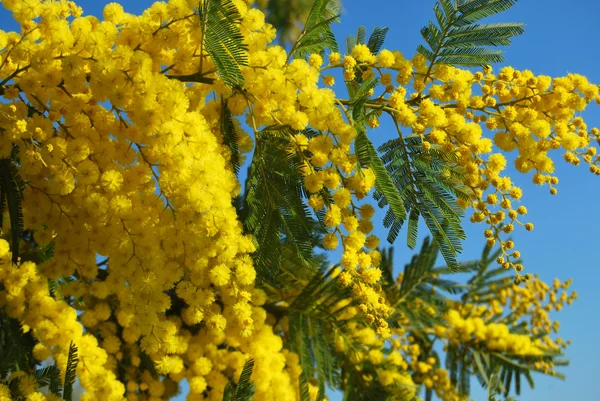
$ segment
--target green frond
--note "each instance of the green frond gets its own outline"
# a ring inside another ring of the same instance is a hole
[[[318,389],[317,400],[325,396],[325,385],[333,386],[335,382],[335,377],[339,377],[339,364],[335,363],[333,340],[334,333],[347,338],[349,333],[346,321],[337,318],[342,309],[334,311],[338,303],[351,297],[351,292],[330,278],[333,268],[325,272],[319,271],[306,283],[301,291],[282,313],[288,315],[288,329],[287,344],[291,350],[298,354],[303,372],[309,380],[316,375]],[[277,316],[277,306],[266,305],[267,312],[272,312]]]
[[[222,400],[225,401],[231,401],[232,395],[232,390],[233,392],[231,381],[228,381],[225,386]]]
[[[351,99],[350,112],[354,123],[360,130],[364,130],[367,122],[366,117],[366,111],[364,105],[369,99],[369,92],[376,87],[379,82],[376,77],[369,77],[364,81],[355,79],[354,81],[346,81],[346,86]]]
[[[470,66],[474,67],[479,66],[484,66],[493,63],[498,63],[504,60],[501,51],[478,47],[459,47],[457,48],[447,48],[439,52],[437,59],[439,63],[464,66]]]
[[[63,399],[67,401],[72,401],[73,393],[73,387],[76,381],[76,369],[79,361],[78,356],[78,350],[75,344],[72,341],[70,344],[67,361],[67,365],[64,378],[63,393]]]
[[[255,384],[250,381],[254,365],[253,359],[249,359],[244,365],[243,369],[238,382],[236,386],[235,393],[232,401],[250,401],[253,399],[256,388]]]
[[[458,7],[458,13],[456,20],[456,26],[462,26],[472,24],[480,20],[508,10],[514,6],[517,2],[517,0],[470,0],[468,1],[461,1]]]
[[[429,79],[432,68],[437,63],[465,66],[483,66],[504,60],[501,51],[490,49],[495,47],[510,45],[512,37],[523,34],[523,24],[517,23],[504,23],[482,24],[476,22],[507,10],[516,4],[516,0],[481,0],[461,1],[439,0],[434,7],[434,12],[437,24],[432,21],[426,26],[421,29],[421,34],[428,47],[419,44],[417,51],[429,61],[430,65],[424,80]]]
[[[3,217],[4,207],[6,204],[10,220],[12,261],[16,264],[20,255],[19,248],[20,241],[23,234],[23,221],[22,204],[24,184],[18,172],[17,164],[18,156],[18,148],[14,145],[11,157],[0,160],[0,223],[3,223]]]
[[[244,38],[239,27],[241,15],[232,0],[207,0],[199,6],[200,21],[203,39],[203,46],[211,57],[224,83],[229,86],[234,87],[242,86],[244,79],[240,68],[248,65],[247,46],[244,42]]]
[[[363,130],[359,130],[355,142],[355,151],[359,161],[363,167],[371,167],[376,177],[375,188],[378,193],[385,197],[387,203],[390,207],[390,211],[399,219],[406,219],[406,209],[400,193],[392,178],[371,142]]]
[[[419,221],[420,213],[419,209],[413,208],[409,215],[407,233],[407,244],[409,248],[413,249],[416,247],[416,243],[418,235],[418,225]]]
[[[456,256],[462,249],[461,241],[465,236],[461,223],[462,211],[455,202],[457,197],[469,199],[470,195],[457,178],[461,176],[453,156],[438,150],[423,151],[418,138],[398,138],[387,142],[378,149],[383,153],[381,158],[405,209],[408,213],[409,225],[407,235],[407,242],[410,248],[415,248],[418,234],[418,219],[422,216],[448,265],[454,270],[458,269]],[[384,227],[389,228],[388,241],[392,243],[396,239],[407,218],[397,214],[390,207],[384,219]],[[380,208],[390,203],[387,195],[378,190],[374,194]]]
[[[292,133],[283,129],[280,137],[265,135],[261,130],[247,178],[244,205],[241,215],[246,231],[252,234],[257,244],[257,251],[255,255],[255,265],[258,275],[258,282],[267,281],[274,282],[280,268],[282,247],[283,242],[287,242],[302,263],[309,268],[314,263],[313,250],[318,241],[319,228],[304,200],[306,192],[303,185],[303,177],[300,171],[303,162],[298,155],[290,155],[285,149],[290,146],[289,138]]]
[[[304,371],[300,373],[299,382],[300,390],[299,388],[300,401],[310,401],[309,389],[307,376],[305,372]]]
[[[36,379],[39,387],[44,387],[48,386],[48,391],[53,394],[61,396],[62,389],[60,377],[60,371],[57,365],[51,365],[38,369],[34,372],[34,376]]]
[[[426,237],[423,242],[421,249],[418,254],[413,256],[411,262],[405,265],[403,278],[399,292],[399,297],[405,297],[419,284],[424,280],[434,266],[438,253],[438,248],[434,242],[430,242],[429,237]]]
[[[19,321],[8,317],[0,312],[0,380],[4,378],[11,372],[21,370],[28,371],[32,365],[32,361],[31,350],[35,344],[31,333],[24,333],[21,325]]]
[[[220,121],[224,144],[230,149],[231,153],[230,162],[237,177],[239,173],[241,161],[241,157],[237,141],[237,131],[234,123],[233,116],[227,105],[226,101],[222,98],[221,103],[221,116]]]
[[[339,22],[339,8],[336,0],[315,0],[309,14],[303,30],[293,46],[290,54],[297,58],[304,58],[313,53],[324,55],[325,50],[329,49],[333,52],[338,51],[338,45],[330,25],[334,22]]]
[[[345,326],[345,322],[337,320],[336,315],[331,311],[338,302],[350,297],[351,295],[348,289],[342,287],[334,280],[329,277],[334,269],[330,269],[324,273],[320,271],[315,272],[311,280],[307,282],[302,290],[290,304],[290,310],[333,325],[341,329]]]
[[[319,391],[318,399],[323,399],[325,391],[325,384],[332,384],[332,377],[334,368],[332,351],[330,346],[327,342],[328,340],[325,334],[325,331],[321,322],[313,320],[309,322],[312,336],[313,344],[312,346],[315,359]]]
[[[351,54],[352,49],[356,46],[357,42],[356,41],[356,37],[353,35],[348,35],[346,38],[346,52],[347,54]]]
[[[446,46],[451,47],[496,46],[506,46],[510,44],[512,37],[525,33],[521,24],[505,23],[496,23],[494,24],[477,24],[453,29],[447,36]]]
[[[370,50],[372,54],[378,54],[382,47],[389,29],[388,27],[381,28],[379,27],[375,27],[368,41],[367,45]]]
[[[223,395],[223,401],[250,401],[253,399],[256,389],[256,387],[254,383],[250,381],[254,365],[254,359],[250,359],[245,363],[239,378],[236,384],[230,381],[226,384]]]

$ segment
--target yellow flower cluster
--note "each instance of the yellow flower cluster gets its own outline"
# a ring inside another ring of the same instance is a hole
[[[535,76],[530,70],[520,71],[506,66],[495,76],[490,67],[476,73],[442,64],[429,68],[421,54],[408,61],[401,53],[384,50],[377,56],[371,54],[368,46],[356,45],[351,54],[343,57],[334,53],[331,65],[323,69],[343,67],[346,80],[354,79],[358,66],[363,69],[362,78],[377,76],[386,90],[379,96],[368,101],[365,106],[373,110],[368,123],[372,128],[378,126],[381,114],[385,112],[393,118],[400,136],[410,136],[400,131],[403,126],[413,135],[420,137],[423,150],[428,151],[433,148],[457,156],[456,166],[464,177],[461,183],[472,200],[458,199],[459,206],[472,209],[471,222],[484,222],[491,227],[485,234],[491,246],[499,239],[505,256],[501,264],[517,272],[516,283],[524,282],[531,276],[519,274],[523,269],[509,251],[514,247],[514,243],[502,239],[501,235],[511,233],[518,224],[530,232],[534,227],[532,223],[520,221],[519,217],[527,213],[525,206],[512,206],[522,198],[522,190],[511,182],[510,177],[502,175],[507,163],[503,153],[495,151],[494,146],[505,153],[518,151],[514,166],[520,173],[532,173],[533,182],[540,185],[549,184],[551,194],[557,194],[558,177],[554,176],[554,163],[550,153],[561,150],[567,162],[577,165],[582,161],[588,164],[592,173],[600,175],[600,157],[596,156],[597,149],[592,146],[592,140],[600,138],[600,129],[588,128],[583,119],[577,115],[591,102],[600,103],[599,86],[591,83],[583,76],[575,74],[553,79],[547,76]],[[483,136],[483,127],[493,132],[493,139]],[[408,85],[412,83],[413,92],[409,93]],[[392,83],[395,73],[397,86]]]
[[[516,355],[542,355],[542,350],[539,344],[535,344],[528,335],[523,335],[510,333],[509,327],[504,324],[488,323],[484,321],[481,317],[471,317],[463,318],[458,310],[450,310],[446,315],[445,320],[448,326],[436,326],[435,331],[436,335],[441,338],[445,338],[452,342],[463,343],[473,343],[486,349],[492,351],[501,351]]]
[[[21,26],[23,34],[0,32],[2,48],[0,70],[4,102],[0,106],[0,157],[7,157],[15,143],[21,152],[20,174],[26,183],[23,205],[25,227],[35,233],[35,241],[44,245],[55,239],[55,256],[39,267],[39,277],[34,266],[25,264],[7,276],[7,281],[23,270],[36,277],[36,291],[48,291],[44,278],[77,277],[75,281],[63,288],[65,295],[83,299],[79,320],[91,334],[81,335],[75,310],[49,297],[34,301],[48,303],[31,307],[22,303],[29,298],[26,276],[12,290],[21,303],[13,299],[7,304],[13,315],[29,323],[40,340],[57,337],[56,326],[61,327],[60,340],[73,339],[77,347],[91,354],[83,357],[93,376],[80,378],[88,400],[168,398],[172,384],[142,375],[141,354],[148,355],[158,372],[177,382],[187,378],[191,388],[190,398],[220,400],[228,377],[239,375],[246,360],[254,357],[258,399],[295,400],[297,387],[288,371],[298,368],[283,354],[281,339],[265,324],[264,295],[253,287],[256,274],[249,254],[255,250],[251,237],[244,236],[231,199],[239,193],[239,185],[228,163],[229,151],[223,144],[219,126],[220,103],[206,99],[211,90],[227,96],[229,89],[222,85],[189,85],[167,76],[214,70],[211,59],[197,48],[199,29],[197,2],[175,1],[155,3],[139,17],[124,12],[121,6],[113,2],[104,9],[104,21],[86,15],[72,2],[32,1],[3,1]],[[235,2],[243,17],[243,32],[253,57],[259,58],[276,35],[260,12],[239,1]],[[130,380],[126,387],[116,380],[117,363],[129,359],[134,369],[119,380]],[[240,130],[240,150],[250,150],[253,142]],[[180,316],[170,316],[175,302],[183,305]],[[61,358],[65,343],[48,343],[58,347],[54,357]],[[97,254],[107,258],[107,263],[97,266]],[[285,57],[281,48],[272,48],[271,54]],[[61,319],[46,327],[58,315]],[[237,99],[231,98],[232,110]],[[260,80],[249,76],[248,82]]]
[[[68,352],[72,341],[77,345],[79,352],[79,360],[77,376],[87,391],[85,401],[94,399],[114,401],[123,400],[124,386],[116,377],[115,373],[104,366],[107,360],[107,351],[99,346],[97,339],[92,334],[83,333],[83,329],[77,320],[77,311],[67,304],[52,297],[49,292],[47,279],[39,274],[34,263],[26,262],[15,268],[12,263],[8,243],[0,238],[0,283],[4,289],[0,294],[0,308],[5,308],[9,316],[22,322],[24,332],[30,331],[39,342],[36,346],[35,355],[42,360],[51,354],[64,374],[66,368]],[[27,384],[27,377],[20,377],[21,394],[29,400],[55,400],[52,396],[45,398],[38,390],[36,380]]]

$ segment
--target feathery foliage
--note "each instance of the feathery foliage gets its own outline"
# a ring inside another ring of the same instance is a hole
[[[351,96],[350,111],[353,119],[357,127],[357,135],[355,143],[355,152],[362,167],[371,167],[376,176],[375,187],[377,192],[384,194],[393,213],[401,218],[405,218],[406,214],[405,208],[399,193],[393,182],[376,150],[366,134],[365,125],[364,104],[367,100],[369,91],[377,84],[377,79],[373,78],[369,78],[354,89],[356,83],[352,82],[347,84]]]
[[[456,158],[435,148],[424,152],[417,137],[405,138],[401,136],[384,144],[379,150],[383,155],[379,156],[366,134],[366,114],[364,104],[369,100],[369,91],[377,85],[377,78],[368,78],[362,83],[362,70],[357,67],[359,73],[353,81],[345,81],[350,97],[349,114],[357,128],[357,137],[355,143],[355,151],[362,167],[372,167],[376,177],[376,188],[375,197],[380,207],[390,206],[384,220],[384,227],[389,228],[388,241],[393,244],[405,222],[408,218],[407,241],[410,248],[415,248],[418,234],[418,221],[421,216],[438,244],[447,263],[456,271],[457,265],[456,256],[462,249],[461,242],[465,237],[461,224],[462,212],[455,202],[455,197],[469,199],[470,195],[465,188],[460,185],[461,173],[452,163]],[[365,43],[366,31],[365,27],[360,27],[355,37],[350,35],[347,40],[347,50],[349,53],[355,45]],[[381,48],[387,29],[376,28],[369,40],[373,51]]]
[[[248,65],[247,48],[239,27],[241,16],[234,3],[230,0],[208,0],[200,2],[199,10],[201,30],[203,35],[202,44],[212,59],[224,83],[229,86],[240,87],[243,83],[244,79],[240,68]]]
[[[60,371],[57,365],[55,364],[38,369],[35,371],[34,376],[37,380],[39,387],[48,387],[49,392],[56,395],[61,396],[62,389],[60,377]]]
[[[254,365],[254,359],[249,359],[244,365],[237,384],[230,381],[227,384],[224,391],[223,401],[250,401],[253,399],[256,387],[254,383],[250,381]]]
[[[18,172],[18,164],[19,156],[18,147],[14,144],[10,157],[2,159],[0,159],[0,231],[3,226],[4,220],[4,209],[7,207],[10,220],[12,260],[16,264],[19,257],[20,242],[23,232],[23,216],[21,202],[23,198],[23,194],[24,184]]]
[[[379,27],[375,27],[367,43],[368,47],[373,54],[378,54],[382,47],[390,27],[385,27],[383,28]]]
[[[63,394],[63,400],[72,401],[73,393],[73,387],[76,381],[76,371],[79,360],[78,357],[78,350],[75,344],[72,341],[70,344],[67,361],[67,365],[64,377]]]
[[[329,279],[334,270],[333,268],[324,273],[320,270],[316,272],[300,293],[291,303],[287,311],[289,328],[289,343],[290,349],[296,352],[300,358],[300,365],[310,378],[316,373],[319,390],[317,399],[322,400],[325,394],[325,384],[332,385],[334,372],[337,368],[334,361],[334,354],[332,336],[336,334],[343,335],[346,330],[344,321],[340,320],[336,317],[342,310],[335,305],[351,296],[347,289],[343,288],[334,280]]]
[[[0,310],[0,380],[4,379],[9,373],[21,370],[28,371],[32,365],[31,350],[34,344],[33,339],[30,334],[23,333],[21,325],[18,321],[7,316]]]
[[[290,129],[286,127],[268,127],[257,133],[257,144],[247,178],[242,218],[247,232],[252,233],[257,245],[255,267],[260,281],[267,280],[273,282],[281,264],[282,241],[286,240],[303,265],[310,265],[313,254],[313,248],[317,242],[315,236],[318,223],[313,219],[309,210],[303,200],[306,192],[303,185],[303,178],[300,172],[301,160],[298,156],[288,153]]]
[[[226,101],[222,99],[221,102],[221,116],[220,120],[221,126],[221,130],[223,137],[223,142],[231,150],[230,162],[237,177],[239,173],[241,161],[241,157],[237,141],[237,134],[236,127],[234,123],[234,118],[227,105]]]
[[[455,272],[458,268],[456,256],[462,250],[461,241],[466,238],[461,223],[462,211],[456,203],[456,196],[468,200],[470,196],[465,187],[460,184],[461,171],[452,164],[455,157],[439,150],[431,149],[427,151],[423,150],[418,137],[400,137],[387,142],[378,149],[383,153],[382,159],[388,172],[394,183],[408,215],[407,242],[410,248],[415,248],[418,231],[418,221],[421,215],[440,249],[445,260]],[[394,242],[406,220],[405,216],[396,214],[393,208],[389,208],[384,219],[384,227],[389,228],[388,241]],[[378,190],[375,196],[380,207],[384,207],[391,202],[386,193]]]
[[[430,65],[425,78],[426,82],[433,66],[438,63],[465,66],[484,66],[488,64],[500,62],[504,60],[500,50],[489,48],[510,45],[512,37],[522,34],[524,32],[522,23],[504,23],[480,24],[476,22],[488,17],[510,9],[518,0],[439,0],[434,7],[437,25],[432,21],[426,26],[421,29],[421,33],[429,48],[419,44],[417,51],[428,59]]]
[[[324,54],[325,50],[338,51],[338,46],[335,37],[331,28],[331,23],[339,21],[339,8],[337,0],[315,0],[310,11],[303,29],[293,46],[289,54],[297,58],[304,58],[310,54]]]

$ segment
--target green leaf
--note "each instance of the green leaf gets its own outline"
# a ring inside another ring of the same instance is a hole
[[[19,321],[8,317],[0,313],[0,378],[4,378],[11,372],[21,370],[28,371],[31,365],[31,350],[34,345],[34,341],[30,333],[23,333],[21,325]]]
[[[252,234],[257,244],[257,251],[255,255],[255,265],[258,275],[258,281],[268,281],[274,284],[281,265],[282,245],[285,241],[296,255],[298,260],[308,269],[314,263],[313,250],[318,242],[320,229],[318,223],[314,220],[308,207],[304,202],[305,191],[301,172],[302,161],[299,155],[291,155],[285,150],[290,146],[289,139],[291,132],[277,136],[271,135],[269,131],[261,131],[258,135],[256,148],[248,174],[242,218],[246,231]]]
[[[356,43],[359,44],[365,44],[366,36],[366,27],[364,26],[359,26],[357,29],[356,39]]]
[[[233,388],[231,381],[228,381],[225,386],[222,400],[225,401],[231,401]]]
[[[357,44],[356,39],[354,35],[348,35],[346,38],[346,52],[347,54],[351,54],[352,50],[356,45]]]
[[[456,165],[454,156],[435,149],[424,151],[420,144],[420,138],[405,138],[401,137],[387,142],[378,149],[383,153],[382,159],[393,186],[409,216],[408,241],[409,247],[414,248],[418,234],[418,217],[422,216],[434,239],[437,243],[446,262],[451,269],[458,271],[457,254],[462,250],[461,241],[465,236],[461,223],[462,211],[456,203],[456,198],[469,199],[470,195],[460,180],[461,175]],[[387,240],[391,243],[395,241],[406,219],[406,213],[399,215],[395,213],[394,209],[390,208],[384,218],[384,226],[390,229]],[[390,204],[387,194],[377,190],[374,194],[380,208]]]
[[[68,354],[67,365],[64,378],[63,393],[63,400],[72,401],[73,391],[73,387],[76,381],[76,369],[79,361],[77,353],[79,352],[75,344],[71,341]]]
[[[199,13],[204,47],[212,59],[224,83],[232,87],[242,87],[244,80],[241,68],[248,65],[247,46],[244,42],[244,38],[239,27],[242,17],[232,0],[208,0],[200,2]]]
[[[312,346],[315,359],[317,373],[319,392],[317,399],[323,399],[325,391],[325,385],[333,383],[332,382],[333,360],[332,351],[327,341],[322,323],[318,321],[311,321]]]
[[[61,396],[61,391],[60,371],[57,365],[53,365],[35,370],[34,376],[36,379],[39,387],[44,387],[48,386],[49,392],[56,395]]]
[[[388,27],[381,28],[379,27],[375,27],[368,41],[367,45],[370,50],[372,54],[378,54],[382,47],[389,29]]]
[[[428,47],[421,45],[416,50],[429,61],[429,67],[424,79],[429,79],[433,66],[439,63],[464,66],[484,66],[491,63],[502,62],[504,58],[500,50],[490,48],[509,45],[513,37],[524,33],[523,24],[517,23],[504,23],[482,24],[476,22],[488,17],[506,11],[516,4],[516,0],[479,0],[461,1],[439,0],[434,7],[437,25],[432,21],[426,26],[421,29],[421,34]]]
[[[300,401],[310,401],[309,389],[307,376],[305,372],[303,370],[300,375],[299,380],[300,392],[299,390],[300,397]]]
[[[305,58],[311,53],[324,55],[325,50],[329,49],[333,52],[338,52],[338,47],[337,42],[331,28],[331,23],[335,22],[339,22],[339,10],[337,0],[315,0],[308,16],[303,30],[290,51],[290,56],[292,55],[296,58]]]
[[[253,359],[249,359],[244,366],[235,390],[234,396],[232,401],[250,401],[253,399],[256,388],[255,384],[250,381],[254,365]]]
[[[334,376],[338,375],[339,365],[335,363],[332,335],[335,333],[343,337],[351,349],[349,334],[349,329],[346,321],[337,318],[343,309],[339,309],[338,303],[351,297],[350,290],[340,286],[335,280],[329,278],[334,269],[330,268],[327,272],[318,271],[313,276],[303,287],[301,291],[282,314],[288,316],[288,347],[299,356],[302,369],[308,380],[316,375],[318,388],[317,400],[325,396],[325,385],[334,386]],[[270,311],[271,307],[267,305],[266,310]],[[353,306],[352,302],[345,307]]]
[[[434,266],[438,253],[438,249],[435,243],[430,241],[429,237],[426,237],[423,242],[421,249],[418,254],[413,256],[411,262],[405,265],[404,272],[400,289],[398,295],[402,298],[406,297],[415,287],[426,279]]]
[[[367,136],[365,131],[359,129],[355,142],[355,152],[362,167],[371,167],[376,177],[375,188],[378,193],[385,197],[392,213],[400,219],[406,219],[406,210],[400,194],[392,178],[371,142]]]
[[[222,98],[221,103],[221,117],[220,121],[221,125],[221,132],[223,136],[223,143],[229,148],[231,152],[230,162],[237,177],[239,173],[241,161],[241,157],[237,141],[237,131],[234,122],[233,116],[227,105],[226,101]]]
[[[254,359],[249,359],[244,365],[237,384],[233,383],[231,380],[226,384],[223,395],[223,401],[250,401],[253,399],[256,389],[256,387],[254,383],[250,381],[254,365]]]
[[[420,214],[419,209],[413,208],[410,213],[408,223],[407,235],[408,235],[407,241],[407,245],[412,249],[416,248],[416,243],[418,235],[418,225]]]
[[[18,147],[14,146],[10,158],[0,159],[0,223],[3,223],[3,216],[4,206],[7,206],[10,219],[12,262],[16,264],[20,255],[19,248],[20,241],[23,234],[23,216],[21,203],[23,198],[23,192],[24,184],[18,173],[17,163],[18,161]]]

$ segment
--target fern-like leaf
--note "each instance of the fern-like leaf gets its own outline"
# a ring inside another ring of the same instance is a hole
[[[36,379],[39,387],[44,387],[48,386],[48,391],[53,394],[60,396],[61,394],[61,390],[60,371],[57,365],[50,365],[35,371],[34,376]]]
[[[244,79],[241,68],[248,65],[247,46],[244,42],[244,38],[239,27],[242,17],[232,0],[205,0],[200,3],[199,11],[201,28],[203,35],[203,46],[211,57],[224,83],[229,86],[234,87],[242,86]]]
[[[243,369],[236,387],[233,399],[232,401],[252,401],[255,391],[255,384],[250,381],[254,365],[253,359],[249,359],[244,365]]]
[[[389,29],[388,27],[381,28],[379,27],[375,27],[367,43],[368,47],[373,54],[378,54],[382,47]]]
[[[237,141],[237,131],[234,122],[233,116],[227,105],[226,101],[222,99],[221,104],[221,117],[220,121],[221,125],[221,132],[223,136],[223,142],[229,149],[231,153],[230,162],[237,177],[239,173],[241,161],[241,157]]]
[[[462,211],[456,203],[456,198],[469,199],[470,195],[460,182],[461,173],[454,163],[454,156],[434,149],[424,152],[417,138],[405,138],[401,137],[384,143],[379,149],[383,154],[382,159],[406,212],[402,215],[397,215],[393,208],[388,209],[384,221],[384,226],[390,229],[387,239],[390,243],[394,242],[405,222],[407,212],[409,217],[408,238],[409,247],[414,248],[418,234],[418,219],[422,216],[434,239],[437,243],[446,262],[455,272],[458,268],[457,255],[462,250],[461,241],[465,236],[461,223]],[[375,197],[380,208],[390,204],[387,194],[377,190]]]
[[[319,271],[305,284],[301,292],[290,304],[288,310],[289,348],[300,356],[300,364],[307,378],[312,378],[316,373],[318,388],[317,399],[323,399],[325,395],[325,385],[333,385],[335,372],[338,368],[334,362],[334,352],[332,344],[331,333],[336,333],[348,339],[348,330],[345,320],[338,320],[337,316],[343,311],[337,307],[338,303],[351,297],[349,290],[342,287],[328,276],[335,270],[330,268],[326,273]],[[349,303],[346,307],[352,306]]]
[[[309,53],[322,54],[328,49],[334,52],[338,51],[338,46],[335,37],[331,28],[331,23],[339,21],[339,10],[337,0],[315,0],[306,21],[304,28],[292,48],[290,54],[297,58],[305,58]]]
[[[259,138],[250,168],[246,184],[245,198],[242,218],[247,232],[251,233],[257,243],[257,251],[255,261],[259,281],[267,281],[274,282],[281,263],[282,245],[285,241],[306,267],[310,268],[313,262],[313,249],[318,240],[316,235],[320,230],[303,199],[306,193],[303,184],[303,177],[300,171],[302,164],[301,158],[297,155],[291,155],[285,150],[290,146],[289,139],[291,132],[277,136],[267,129],[258,133]]]
[[[23,333],[21,325],[18,320],[10,318],[0,312],[0,379],[5,378],[9,373],[21,370],[28,371],[32,364],[31,350],[34,345],[34,340],[30,333]]]
[[[373,78],[369,78],[356,88],[352,89],[355,84],[351,82],[347,85],[350,90],[351,98],[350,110],[352,114],[353,121],[357,128],[357,136],[355,142],[355,152],[362,167],[370,167],[373,171],[376,177],[375,184],[376,191],[386,197],[388,203],[393,213],[402,219],[406,219],[406,210],[401,195],[378,153],[366,134],[364,115],[364,104],[368,98],[368,92],[379,82]]]
[[[19,249],[20,240],[23,234],[23,216],[21,203],[23,198],[23,192],[24,184],[20,177],[15,159],[18,158],[18,149],[15,145],[10,158],[0,159],[0,205],[1,209],[0,216],[3,224],[3,217],[4,205],[7,206],[10,220],[11,236],[11,240],[12,262],[16,264],[20,256]]]
[[[300,401],[310,401],[309,389],[307,376],[305,372],[304,371],[300,373],[299,382],[300,390],[299,388]]]
[[[64,378],[63,393],[63,400],[72,401],[73,393],[73,388],[76,381],[76,369],[79,361],[78,356],[78,350],[75,344],[72,341],[70,344],[67,361],[67,365]]]
[[[439,0],[434,7],[437,25],[433,21],[421,29],[421,34],[428,47],[421,45],[416,50],[429,61],[429,67],[424,78],[425,82],[430,78],[430,74],[435,64],[440,63],[464,66],[483,66],[504,60],[501,51],[493,48],[509,45],[513,37],[524,33],[523,24],[517,23],[505,23],[483,24],[477,23],[487,17],[506,11],[516,4],[517,0],[469,0],[465,1]]]

